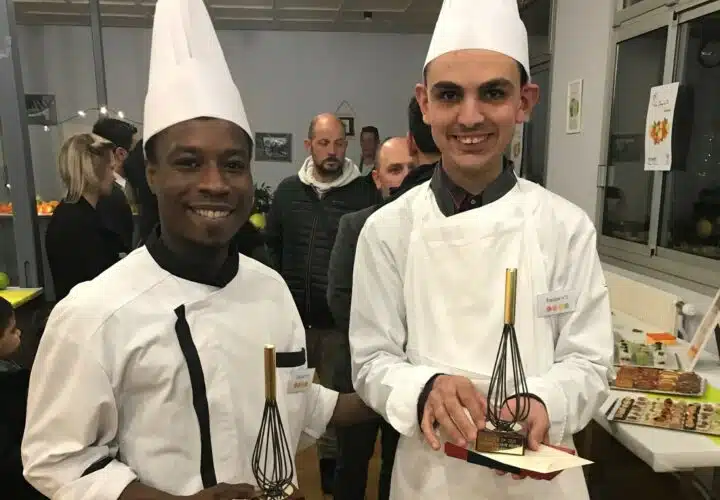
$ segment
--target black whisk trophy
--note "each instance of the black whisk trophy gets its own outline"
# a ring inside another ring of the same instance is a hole
[[[526,438],[521,432],[520,423],[527,419],[529,412],[529,403],[525,397],[518,398],[508,404],[509,397],[528,393],[527,385],[514,325],[516,304],[517,269],[507,269],[505,289],[505,319],[500,343],[487,395],[487,404],[486,429],[478,433],[475,447],[476,451],[520,455],[524,455]],[[508,370],[508,360],[510,364],[510,374]],[[512,385],[508,388],[508,379]]]
[[[297,489],[292,483],[294,474],[293,453],[290,449],[282,421],[276,398],[276,353],[274,345],[266,345],[264,350],[265,378],[265,387],[266,399],[261,426],[252,455],[252,471],[258,486],[263,493],[261,499],[272,500],[284,500],[296,493]]]

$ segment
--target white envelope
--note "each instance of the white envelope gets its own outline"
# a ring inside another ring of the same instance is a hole
[[[496,453],[479,453],[479,454],[501,463],[528,471],[546,474],[587,465],[594,463],[593,462],[554,448],[544,445],[540,445],[539,451],[526,450],[524,455],[520,456]]]

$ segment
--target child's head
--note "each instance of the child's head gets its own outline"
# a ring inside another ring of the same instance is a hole
[[[5,298],[0,297],[0,359],[10,356],[13,353],[19,348],[21,342],[20,338],[21,334],[20,330],[17,328],[14,311],[12,306]]]

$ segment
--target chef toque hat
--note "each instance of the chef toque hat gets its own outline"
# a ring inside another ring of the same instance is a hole
[[[239,90],[234,82],[208,12],[202,0],[157,0],[153,26],[148,88],[145,100],[143,132],[144,142],[168,127],[187,120],[202,117],[222,119],[238,125],[252,138],[252,134]]]
[[[528,38],[526,28],[520,17],[516,0],[444,0],[433,34],[424,66],[424,71],[430,62],[442,55],[453,51],[473,49],[484,49],[504,54],[514,59],[523,66],[528,76],[530,75],[529,64]]]

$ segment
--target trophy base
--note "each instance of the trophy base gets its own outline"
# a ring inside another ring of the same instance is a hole
[[[298,488],[293,484],[291,483],[284,487],[280,485],[266,489],[264,493],[258,498],[261,500],[303,500],[304,496],[300,492]]]
[[[475,451],[482,453],[496,453],[519,456],[524,455],[526,443],[526,437],[520,433],[494,430],[490,429],[484,429],[478,433],[475,445]]]

